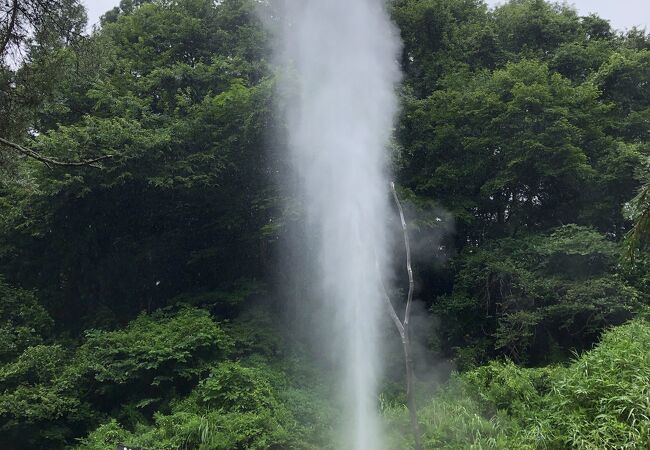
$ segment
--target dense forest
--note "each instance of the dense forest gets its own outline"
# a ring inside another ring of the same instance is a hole
[[[283,123],[277,120],[277,74],[268,51],[271,37],[258,12],[267,3],[251,0],[123,0],[86,34],[86,12],[77,0],[15,0],[0,5],[0,448],[104,450],[121,443],[153,450],[192,449],[332,449],[340,417],[331,396],[337,380],[290,323],[301,319],[289,306],[301,300],[280,247],[300,219],[278,182],[287,169]],[[391,153],[394,176],[404,201],[414,248],[419,345],[415,360],[423,446],[428,449],[650,449],[650,36],[643,30],[616,31],[604,17],[581,16],[569,6],[538,0],[512,0],[491,10],[482,0],[392,0],[388,7],[403,40],[401,106]],[[380,402],[388,450],[412,449],[399,348],[388,350]]]

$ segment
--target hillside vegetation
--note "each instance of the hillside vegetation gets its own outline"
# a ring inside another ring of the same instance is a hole
[[[105,450],[122,443],[152,450],[337,449],[340,413],[337,409],[335,372],[316,355],[292,306],[309,300],[293,281],[300,265],[287,261],[283,247],[303,218],[279,180],[289,180],[285,124],[278,120],[278,80],[269,50],[273,37],[261,22],[259,10],[274,3],[249,0],[122,0],[89,36],[84,35],[85,13],[77,0],[22,1],[13,28],[0,27],[0,449]],[[650,36],[643,30],[615,31],[604,17],[581,16],[569,6],[538,0],[512,0],[492,10],[481,0],[392,0],[388,6],[404,43],[400,61],[404,75],[391,158],[414,244],[420,342],[416,356],[421,428],[426,449],[648,449],[650,443]],[[388,347],[380,401],[388,450],[411,449],[399,352]],[[432,367],[452,366],[453,375]],[[0,18],[12,7],[0,4]]]

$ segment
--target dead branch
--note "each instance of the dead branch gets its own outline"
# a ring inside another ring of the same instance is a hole
[[[63,161],[45,156],[38,152],[2,138],[0,138],[0,144],[26,157],[42,162],[49,168],[53,166],[66,167],[91,167],[99,169],[104,168],[98,163],[104,160],[112,158],[114,155],[106,155],[96,158],[87,160],[75,161]]]
[[[380,282],[384,296],[385,302],[390,315],[398,331],[403,343],[405,339],[405,331],[404,327],[397,314],[393,306],[391,299],[381,277],[379,277]],[[379,265],[377,261],[377,271],[379,275],[380,273]]]
[[[415,379],[413,365],[412,352],[410,342],[409,327],[414,287],[414,281],[411,263],[411,252],[407,226],[402,206],[395,188],[395,183],[390,184],[393,197],[399,213],[401,225],[403,233],[406,253],[406,264],[409,282],[409,288],[403,322],[400,320],[394,308],[387,290],[382,280],[381,284],[389,313],[400,335],[405,358],[407,406],[409,411],[411,426],[415,441],[415,450],[421,450],[422,446],[421,441],[421,437],[417,415],[417,407],[415,395]]]
[[[404,320],[405,327],[408,327],[410,317],[414,287],[414,281],[411,263],[411,256],[409,236],[402,206],[395,188],[394,182],[391,182],[391,189],[393,196],[395,202],[399,212],[401,224],[403,232],[406,252],[406,263],[409,282],[409,288],[405,313]]]

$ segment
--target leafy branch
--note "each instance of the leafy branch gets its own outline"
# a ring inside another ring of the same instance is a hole
[[[635,211],[633,215],[635,220],[634,226],[628,233],[626,237],[628,255],[631,260],[635,259],[637,252],[641,249],[645,248],[650,238],[650,183],[646,183],[641,189],[638,194],[632,202]]]

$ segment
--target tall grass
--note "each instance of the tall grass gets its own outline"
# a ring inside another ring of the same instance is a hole
[[[606,332],[597,348],[578,356],[570,365],[533,369],[520,368],[511,362],[496,362],[455,377],[420,410],[424,447],[428,449],[536,449],[635,450],[650,449],[650,322],[638,319],[627,324]],[[405,410],[399,405],[384,405],[384,415],[389,431],[388,442],[391,449],[410,449]]]

